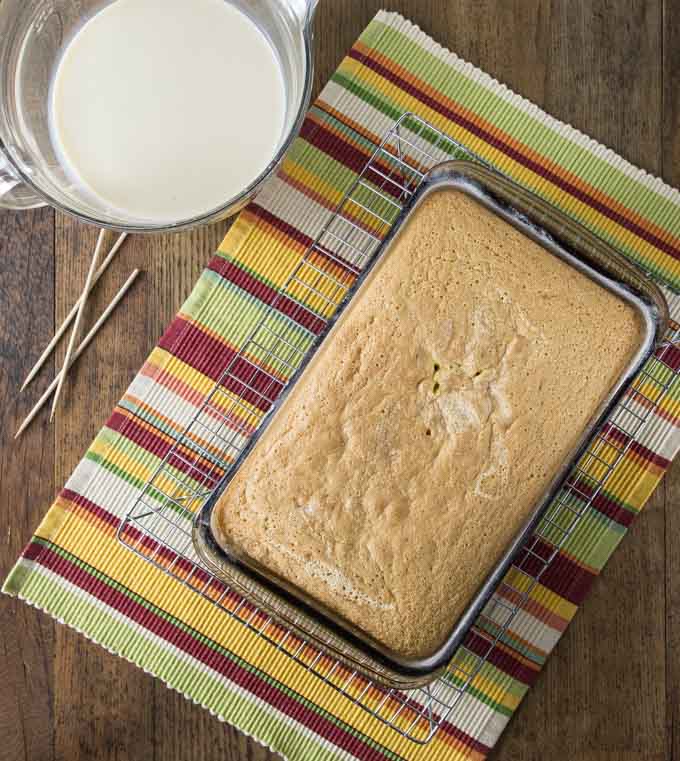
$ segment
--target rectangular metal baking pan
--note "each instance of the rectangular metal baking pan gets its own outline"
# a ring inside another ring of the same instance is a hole
[[[362,273],[251,440],[195,519],[193,535],[196,551],[210,570],[279,622],[304,639],[312,642],[346,665],[388,687],[399,689],[410,689],[421,686],[438,677],[446,667],[471,626],[508,570],[521,547],[532,534],[568,474],[585,450],[593,434],[602,423],[664,335],[668,323],[667,305],[659,289],[610,246],[542,200],[491,170],[468,161],[451,161],[440,164],[429,172],[405,207],[378,251]],[[222,547],[216,540],[212,528],[213,508],[245,458],[250,455],[274,414],[285,402],[292,387],[304,372],[310,371],[317,350],[323,341],[332,339],[333,329],[350,303],[367,283],[378,259],[389,255],[390,246],[403,226],[427,196],[446,189],[453,189],[467,194],[546,249],[547,255],[557,256],[630,303],[642,317],[644,336],[638,351],[586,428],[571,457],[567,459],[519,532],[479,589],[458,621],[452,621],[450,634],[435,653],[425,658],[405,658],[393,652],[294,586],[236,550]]]

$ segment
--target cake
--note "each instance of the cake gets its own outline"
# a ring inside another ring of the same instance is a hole
[[[409,658],[429,656],[442,644],[477,590],[529,516],[640,345],[643,327],[637,311],[628,303],[555,256],[464,193],[449,188],[430,194],[420,205],[337,324],[219,500],[213,514],[213,529],[219,542],[255,560],[361,630],[390,651]]]

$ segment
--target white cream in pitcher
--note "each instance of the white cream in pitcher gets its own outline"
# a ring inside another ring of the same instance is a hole
[[[285,112],[285,87],[278,58],[265,36],[245,14],[224,0],[115,0],[85,23],[66,46],[53,78],[50,99],[52,142],[71,179],[86,192],[115,209],[138,218],[158,222],[201,215],[225,203],[253,182],[272,160],[282,140]]]

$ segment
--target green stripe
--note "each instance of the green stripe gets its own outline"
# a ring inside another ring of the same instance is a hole
[[[54,552],[102,583],[118,592],[150,612],[168,622],[210,649],[225,657],[244,670],[255,675],[274,688],[292,698],[314,712],[394,761],[398,761],[401,757],[339,718],[306,698],[268,673],[250,663],[187,623],[152,603],[142,596],[71,553],[53,542],[36,536],[33,542],[49,548]],[[153,632],[149,632],[151,636],[158,637]],[[54,615],[60,615],[57,610]]]
[[[644,210],[647,216],[676,237],[680,237],[680,229],[678,207],[672,202],[662,198],[655,192],[645,188],[603,160],[595,158],[591,153],[558,136],[554,132],[536,121],[536,129],[542,133],[532,141],[530,134],[522,141],[538,151],[535,140],[543,140],[549,144],[541,147],[545,151],[561,142],[569,146],[571,151],[579,151],[592,162],[600,165],[595,177],[600,178],[609,195],[618,200],[617,189],[622,188],[621,202],[636,210]],[[623,234],[631,238],[634,242],[622,241],[607,230],[606,226],[598,225],[582,219],[558,199],[550,198],[551,203],[595,232],[604,240],[616,247],[634,261],[640,264],[651,273],[676,289],[680,288],[680,263],[667,260],[665,264],[659,264],[640,252],[635,244],[636,235],[627,231]],[[391,99],[389,94],[376,89],[368,90],[352,77],[348,77],[342,67],[333,75],[333,81],[391,119],[398,119],[405,109],[399,99],[400,90],[396,91],[397,100]],[[547,195],[542,185],[544,179],[534,174],[534,181],[521,183],[545,199]],[[505,107],[517,112],[520,111],[501,100]],[[518,182],[512,171],[506,173]],[[569,164],[562,162],[562,166],[569,169]],[[527,115],[521,114],[521,118],[530,119]],[[446,66],[447,73],[452,70]]]
[[[325,749],[317,735],[270,710],[251,695],[242,696],[226,681],[187,656],[180,658],[158,637],[112,614],[106,606],[96,602],[85,592],[75,592],[36,564],[20,560],[8,578],[3,591],[20,593],[66,622],[84,629],[89,635],[187,693],[246,732],[252,733],[284,754],[299,759],[308,758],[331,759],[349,755],[337,749]],[[514,138],[551,158],[558,157],[561,166],[679,237],[680,221],[677,204],[666,200],[611,165],[556,133],[539,119],[532,117],[421,49],[400,32],[383,23],[374,21],[365,31],[361,40],[384,55],[398,59],[418,76],[459,103],[494,122]],[[257,320],[271,310],[241,288],[210,271],[204,274],[183,307],[182,313],[232,347],[242,346]],[[182,621],[54,545],[49,545],[60,555],[206,645],[344,729],[354,731],[343,722]],[[573,557],[597,570],[603,567],[627,529],[590,508],[565,548]],[[97,438],[97,444],[106,448],[104,458],[88,452],[88,460],[139,489],[144,484],[114,462],[122,452],[133,462],[152,468],[161,460],[112,430],[105,429]],[[313,188],[317,179],[341,191],[353,183],[356,174],[305,141],[297,140],[288,159],[311,174]],[[392,120],[401,115],[404,99],[398,90],[380,92],[380,86],[366,88],[347,76],[350,66],[341,66],[332,81]],[[234,260],[234,264],[270,287],[276,287],[262,272],[267,270],[267,258],[277,254],[278,244],[270,241],[256,252],[249,246],[248,266]],[[493,696],[513,695],[521,699],[527,687],[488,663],[483,670]],[[356,143],[368,153],[374,148],[371,142],[333,117],[316,108],[316,117]],[[288,318],[276,314],[267,318],[301,343],[312,340]],[[513,713],[482,691],[471,689],[469,693],[502,716]],[[653,266],[653,272],[680,287],[680,266]],[[168,434],[174,435],[154,412],[141,411],[125,401],[123,405]],[[629,244],[616,243],[630,258],[650,267],[649,261],[637,251],[633,234]],[[167,397],[156,385],[146,397],[156,404]],[[362,740],[389,757],[395,757],[369,738],[355,732]],[[510,640],[513,650],[532,658],[523,645]],[[592,227],[604,239],[615,242],[610,234],[596,225]],[[624,509],[631,509],[623,499],[607,494]],[[675,400],[680,394],[680,383],[668,395]],[[535,189],[541,181],[531,178]],[[263,360],[266,350],[256,357]]]
[[[565,545],[565,551],[577,558],[579,562],[599,572],[610,558],[615,549],[627,532],[627,528],[590,508],[588,512]],[[592,529],[593,523],[590,519],[594,518],[606,528]]]
[[[616,191],[623,189],[627,193],[630,187],[634,188],[634,197],[626,201],[628,206],[631,202],[651,220],[680,236],[680,222],[678,218],[678,205],[651,190],[583,147],[558,134],[541,120],[537,119],[444,62],[438,57],[426,51],[406,35],[396,29],[376,21],[384,27],[384,33],[376,41],[374,49],[402,66],[446,97],[473,111],[524,144],[532,147],[541,146],[549,158],[559,156],[559,164],[580,178],[623,203],[627,196]]]
[[[313,175],[318,181],[331,186],[339,192],[345,191],[355,180],[357,173],[318,148],[301,139],[296,140],[286,158],[286,163],[290,162],[303,171]],[[309,186],[314,187],[314,181]]]
[[[150,610],[157,612],[162,610],[148,603],[144,598],[111,579],[53,543],[39,537],[34,537],[33,541],[50,547],[63,557],[67,558],[80,567],[87,570],[94,577],[123,593]],[[503,713],[511,714],[507,708],[491,698],[480,690],[470,687],[469,693],[486,705]],[[496,683],[502,682],[507,675],[490,664],[486,664],[488,669],[484,674],[487,679]],[[165,613],[161,612],[164,618],[178,624],[184,630],[193,635],[194,629],[187,627],[180,621]],[[124,473],[109,464],[108,469],[127,480]],[[198,633],[198,638],[210,645],[211,640],[205,639]],[[455,678],[455,674],[451,673],[451,678],[460,686],[460,681]],[[225,654],[232,655],[229,651],[224,650]],[[287,689],[282,685],[275,683],[283,689]],[[98,462],[106,468],[106,463]],[[520,685],[518,681],[516,685],[519,689]]]
[[[164,459],[125,438],[117,432],[107,429],[108,433],[120,442],[118,446],[114,445],[108,452],[113,452],[114,455],[124,453],[138,465],[147,469],[154,473]],[[133,475],[107,457],[98,454],[89,449],[84,458],[136,488],[143,489],[147,484],[148,479],[142,479]],[[159,509],[169,509],[178,516],[185,519],[190,524],[193,518],[193,510],[182,507],[152,485],[148,485],[145,495],[157,502]],[[179,481],[176,487],[179,491],[180,483],[188,490],[192,488],[196,490],[201,489],[203,485],[199,480],[190,478],[183,472],[176,468],[168,466],[167,470],[176,475]],[[200,503],[197,499],[190,507],[196,510]],[[181,496],[177,492],[176,497]]]
[[[23,560],[6,583],[4,591],[17,592],[65,623],[85,632],[91,639],[141,667],[219,715],[244,732],[255,735],[258,739],[286,756],[333,761],[344,754],[341,750],[326,747],[315,734],[304,730],[292,719],[282,716],[256,698],[246,696],[226,685],[223,677],[214,674],[208,667],[200,666],[189,656],[179,657],[158,637],[148,632],[143,635],[137,626],[127,624],[102,604],[94,601],[83,592],[74,592],[49,572]],[[21,578],[21,585],[15,584]]]
[[[214,290],[213,303],[204,304],[199,318],[191,307],[182,309],[181,314],[204,330],[218,335],[227,346],[237,351],[245,345],[255,325],[266,317],[268,326],[274,328],[286,341],[293,341],[297,347],[311,344],[314,338],[291,317],[272,309],[259,298],[243,288],[225,279],[211,270],[205,270],[201,279],[211,283]],[[233,261],[234,265],[278,292],[280,288],[260,275],[257,270],[245,265],[241,262]],[[222,254],[224,259],[231,256]],[[261,255],[257,261],[261,263]]]
[[[180,315],[190,319],[201,328],[217,335],[232,347],[242,346],[248,337],[255,321],[269,312],[271,308],[251,293],[211,271],[206,271],[202,277],[212,290],[210,299],[202,305],[200,313],[195,308],[191,300],[182,308]]]

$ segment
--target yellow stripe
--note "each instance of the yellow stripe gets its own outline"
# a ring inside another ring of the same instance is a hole
[[[67,529],[61,532],[57,544],[95,568],[101,568],[101,559],[105,558],[106,576],[131,589],[150,602],[182,621],[190,622],[206,636],[233,651],[250,663],[266,671],[323,709],[342,714],[343,720],[370,736],[381,728],[366,712],[343,699],[333,688],[321,682],[307,670],[276,649],[263,643],[261,638],[218,609],[213,604],[166,575],[141,558],[127,550],[113,539],[111,527],[102,528],[98,521],[71,514]],[[406,745],[392,732],[380,737],[380,741],[395,752],[413,748],[410,742]],[[53,521],[68,515],[63,502],[58,499],[51,513]],[[430,752],[442,743],[450,755],[451,749],[440,737],[428,745]],[[51,526],[46,526],[44,535],[51,535]]]
[[[568,211],[584,224],[598,229],[614,239],[614,243],[625,248],[632,248],[656,262],[658,266],[674,270],[678,267],[676,260],[650,243],[635,235],[588,205],[568,194],[483,140],[447,119],[439,113],[391,83],[353,58],[346,68],[367,88],[379,89],[385,97],[390,97],[406,111],[414,111],[440,129],[455,138],[464,138],[465,144],[477,154],[530,189]]]
[[[334,208],[341,200],[344,192],[335,185],[316,174],[306,169],[304,164],[299,163],[290,158],[283,162],[283,171],[306,188],[321,196],[324,200],[329,209]]]
[[[641,510],[646,500],[660,480],[664,472],[661,467],[645,461],[630,452],[626,457],[626,461],[621,463],[612,473],[607,483],[607,491],[618,499],[624,501],[628,507],[637,510]]]

